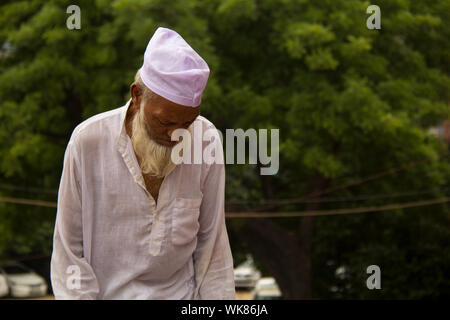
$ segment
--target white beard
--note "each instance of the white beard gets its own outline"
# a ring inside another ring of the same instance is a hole
[[[166,176],[176,167],[171,158],[172,147],[161,145],[150,138],[146,129],[146,124],[143,110],[145,105],[141,104],[138,112],[134,117],[132,121],[132,132],[131,139],[134,150],[140,161],[140,166],[143,174],[148,174],[161,178]]]

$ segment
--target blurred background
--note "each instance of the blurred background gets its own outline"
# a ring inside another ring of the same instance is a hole
[[[58,188],[65,148],[75,126],[92,115],[122,106],[129,100],[129,87],[137,70],[142,64],[145,47],[158,26],[175,29],[209,64],[211,73],[200,111],[224,133],[227,128],[280,129],[280,168],[275,176],[261,176],[258,165],[226,165],[227,226],[234,258],[238,298],[245,299],[424,299],[450,297],[450,220],[449,209],[450,77],[450,0],[378,0],[374,3],[358,0],[184,0],[180,1],[132,0],[61,1],[57,0],[12,1],[2,0],[0,7],[0,297],[51,296],[49,269]],[[373,3],[381,9],[381,29],[369,30],[365,22],[371,15],[365,11]],[[73,3],[81,8],[81,29],[68,30],[66,23],[71,14],[65,10]],[[381,289],[367,289],[367,268],[372,265],[380,266]]]

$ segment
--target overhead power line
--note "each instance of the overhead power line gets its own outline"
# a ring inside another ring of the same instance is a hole
[[[240,212],[228,212],[226,215],[227,218],[241,217],[256,217],[260,218],[267,217],[288,217],[309,216],[359,213],[390,210],[402,208],[408,208],[416,206],[424,206],[436,203],[432,201],[442,201],[437,203],[443,203],[448,202],[448,198],[441,198],[441,199],[389,205],[384,206],[342,209],[329,210],[311,211],[289,212],[266,212],[263,210],[272,210],[282,205],[298,203],[318,196],[357,185],[380,178],[417,165],[429,161],[429,159],[424,159],[417,161],[413,161],[403,166],[390,169],[380,172],[358,179],[332,187],[312,192],[299,197],[288,199],[278,201],[274,203],[267,203],[251,210]],[[48,207],[57,207],[57,203],[53,202],[31,199],[0,197],[0,202],[41,206]],[[450,152],[441,157],[446,158],[450,156]]]
[[[393,168],[370,175],[359,179],[354,179],[354,180],[331,187],[311,192],[298,197],[284,200],[276,203],[268,204],[264,204],[258,207],[252,210],[256,212],[261,212],[274,209],[280,206],[284,205],[297,203],[302,200],[314,198],[319,196],[339,190],[362,184],[366,182],[376,180],[381,178],[398,172],[417,165],[431,160],[428,157],[427,159],[423,159],[409,162],[408,164],[398,167]],[[446,158],[450,156],[450,153],[445,153],[447,154],[442,155],[442,158]],[[251,210],[245,211],[250,212]]]
[[[12,203],[17,204],[21,204],[38,206],[51,207],[57,207],[57,203],[55,202],[46,201],[31,199],[16,198],[4,197],[0,197],[0,202]]]
[[[420,190],[410,191],[397,193],[375,194],[354,196],[348,197],[325,197],[315,198],[300,200],[292,202],[292,204],[303,203],[321,203],[344,202],[350,202],[381,199],[401,197],[415,196],[420,195],[439,192],[443,192],[450,191],[450,188],[434,188],[436,189]],[[226,202],[227,205],[250,204],[284,204],[283,200],[284,201],[291,199],[275,199],[271,200],[240,200],[230,201]]]
[[[327,210],[304,211],[292,212],[226,212],[226,218],[278,218],[295,217],[318,216],[333,215],[352,214],[374,212],[379,212],[398,209],[412,208],[433,205],[443,203],[450,202],[450,197],[445,197],[443,198],[404,203],[392,204],[381,206],[376,206],[355,208],[351,208]]]
[[[446,191],[449,189],[435,189],[416,191],[412,191],[411,193],[385,194],[379,194],[364,196],[360,196],[344,198],[329,198],[323,197],[316,199],[314,199],[324,194],[343,189],[377,179],[417,165],[428,161],[431,159],[422,159],[420,160],[412,161],[403,166],[393,168],[373,174],[368,176],[335,186],[316,191],[293,198],[275,200],[253,201],[231,201],[226,204],[247,204],[251,203],[256,204],[260,204],[261,206],[253,209],[254,211],[269,210],[283,205],[300,203],[344,201],[361,200],[381,198],[385,197],[390,198],[398,196],[416,195],[442,191]],[[44,189],[33,187],[25,187],[12,185],[0,184],[0,189],[19,190],[30,192],[45,193],[57,195],[58,190]],[[446,153],[440,157],[445,158],[450,157],[450,153]],[[26,201],[36,201],[34,200],[22,199]],[[11,201],[3,201],[7,203]]]
[[[432,188],[434,189],[416,190],[395,193],[373,194],[367,194],[345,197],[325,197],[296,200],[292,201],[291,204],[306,203],[322,203],[345,202],[351,202],[382,199],[413,196],[433,193],[450,191],[450,188]],[[269,200],[265,199],[259,200],[235,200],[227,201],[225,205],[237,205],[254,204],[258,205],[273,204],[285,204],[285,201],[291,201],[293,198],[287,198],[283,199],[275,199]],[[0,189],[13,190],[20,190],[39,193],[48,193],[57,195],[58,191],[54,190],[21,187],[17,186],[0,184]],[[28,198],[26,201],[30,201]]]
[[[305,211],[289,212],[226,212],[226,218],[273,218],[292,217],[317,216],[347,214],[374,212],[378,212],[390,210],[409,208],[427,206],[436,204],[445,203],[450,201],[450,197],[443,197],[443,198],[404,203],[391,204],[382,206],[375,206],[355,208],[349,208],[326,210]],[[57,207],[57,202],[51,202],[38,200],[0,197],[0,202],[5,202],[19,204],[31,205],[49,207]]]
[[[57,190],[53,190],[45,189],[34,187],[26,187],[18,186],[14,185],[0,184],[0,189],[7,190],[15,190],[27,192],[40,193],[40,194],[44,193],[48,194],[57,195],[58,193],[58,191]]]

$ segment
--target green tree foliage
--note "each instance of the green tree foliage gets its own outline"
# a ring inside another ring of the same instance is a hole
[[[297,197],[414,163],[402,170],[324,195],[340,199],[278,206],[278,210],[331,209],[378,205],[438,198],[448,193],[450,168],[446,154],[449,148],[428,133],[428,128],[449,117],[450,5],[446,0],[381,0],[376,3],[381,9],[381,30],[368,30],[366,26],[368,0],[281,0],[147,1],[143,0],[87,1],[2,1],[0,13],[0,179],[2,186],[21,186],[18,190],[0,186],[0,196],[31,198],[55,201],[55,194],[47,191],[57,189],[65,146],[74,127],[88,116],[124,105],[135,72],[141,65],[146,44],[156,27],[163,26],[175,29],[209,62],[211,73],[201,110],[223,133],[225,128],[280,128],[280,170],[276,176],[260,176],[258,166],[227,165],[227,201],[246,201],[229,209],[253,209],[263,201]],[[233,248],[241,247],[240,240],[244,240],[265,272],[276,277],[287,298],[415,298],[448,296],[450,256],[445,244],[449,237],[448,204],[433,206],[392,210],[380,213],[310,218],[228,220]],[[50,208],[0,203],[0,256],[50,251],[55,209]],[[369,290],[365,287],[366,267],[373,264],[380,265],[382,274],[382,290]],[[68,30],[66,9],[72,3],[81,7],[81,30]],[[334,271],[345,265],[345,276],[342,280]],[[47,192],[32,193],[37,187]]]

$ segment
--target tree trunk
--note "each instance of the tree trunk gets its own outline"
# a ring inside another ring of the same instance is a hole
[[[301,299],[312,299],[311,283],[312,275],[311,268],[312,246],[315,217],[313,216],[309,216],[300,218],[299,227],[299,235],[298,239],[299,249],[298,255],[300,258],[298,268],[302,276],[301,282],[302,280],[303,286],[299,287]],[[329,185],[330,181],[317,174],[310,182],[311,190],[313,194],[325,188]],[[320,209],[320,202],[311,202],[306,205],[306,211],[311,211]]]
[[[312,299],[311,284],[311,258],[314,223],[314,217],[302,217],[299,223],[298,234],[289,231],[282,227],[272,219],[263,218],[251,219],[247,219],[245,225],[238,230],[235,230],[236,236],[240,241],[244,241],[255,258],[276,280],[285,299]],[[325,188],[329,184],[329,180],[317,175],[310,181],[311,193]],[[309,203],[305,210],[316,210],[320,207],[320,203]]]
[[[270,276],[275,278],[285,299],[301,299],[300,292],[304,291],[302,287],[304,285],[301,275],[298,271],[299,259],[298,255],[299,249],[298,241],[294,235],[288,232],[270,219],[260,218],[262,219],[253,219],[247,220],[246,225],[237,231],[237,238],[246,243],[255,259],[266,269]]]
[[[66,108],[66,112],[69,120],[70,125],[70,129],[66,133],[66,142],[68,142],[73,131],[77,125],[83,121],[82,114],[83,110],[82,108],[80,99],[70,90],[66,90],[66,97],[64,103]]]

